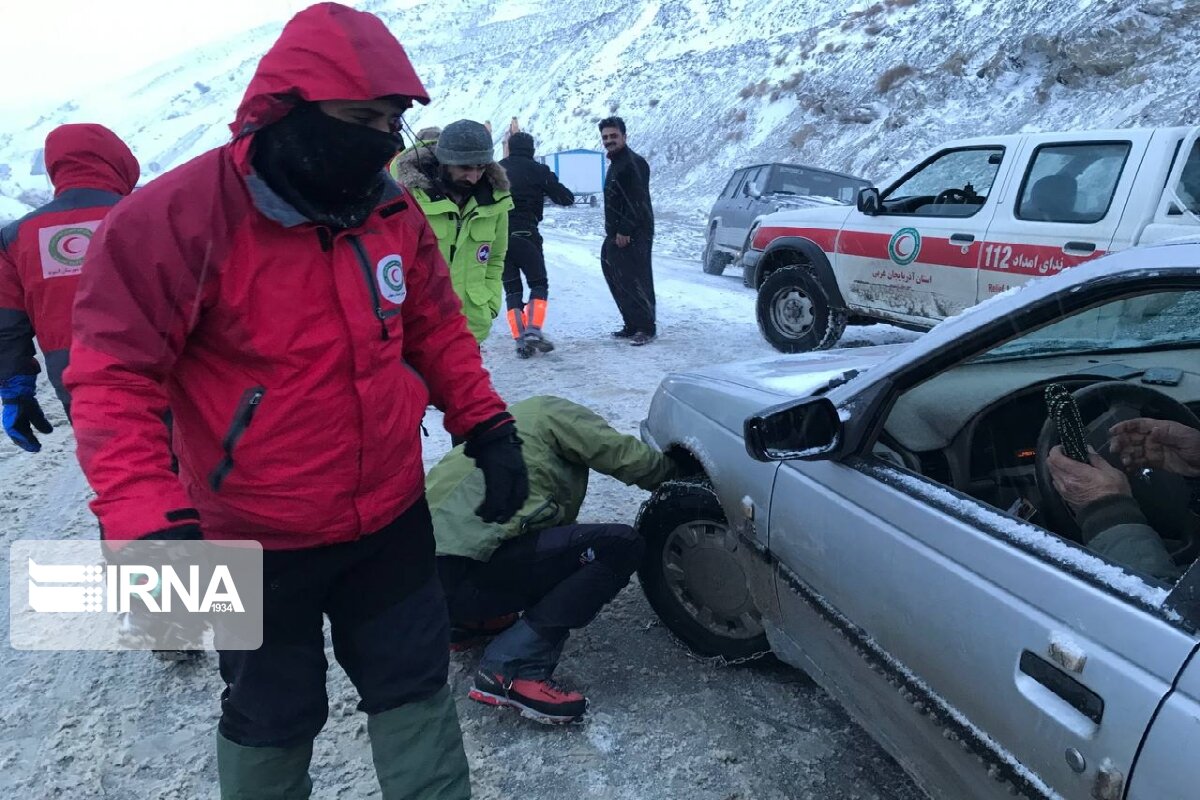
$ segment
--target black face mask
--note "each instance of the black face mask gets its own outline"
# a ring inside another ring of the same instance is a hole
[[[327,115],[314,103],[304,103],[280,120],[255,134],[254,165],[271,187],[314,221],[327,221],[342,227],[351,227],[363,222],[378,200],[384,185],[383,169],[402,147],[399,136],[363,125],[346,122]]]

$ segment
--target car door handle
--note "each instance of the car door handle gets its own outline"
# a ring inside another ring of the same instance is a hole
[[[966,246],[972,244],[975,240],[975,236],[970,234],[956,233],[949,238],[950,243],[954,245]]]
[[[1103,717],[1104,705],[1103,698],[1052,664],[1026,649],[1020,656],[1019,670],[1065,701],[1073,708],[1096,724],[1100,724]]]
[[[1063,249],[1064,253],[1071,253],[1072,251],[1083,254],[1093,254],[1097,248],[1096,244],[1091,242],[1071,241],[1063,245]]]

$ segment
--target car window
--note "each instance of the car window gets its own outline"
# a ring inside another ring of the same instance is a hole
[[[1185,206],[1185,210],[1195,214],[1200,214],[1200,139],[1198,139],[1193,146],[1184,165],[1176,192],[1179,199]],[[1169,211],[1169,215],[1178,216],[1183,213],[1180,209],[1172,206]]]
[[[727,199],[733,197],[740,185],[741,181],[745,174],[745,170],[736,170],[733,174],[722,192],[720,196]]]
[[[901,393],[884,423],[882,458],[895,465],[898,457],[910,469],[1115,562],[1152,585],[1173,583],[1200,553],[1200,521],[1190,508],[1200,494],[1200,417],[1200,289],[1170,289],[1113,300],[1064,317],[981,352]],[[1092,451],[1089,465],[1049,458],[1053,446],[1077,428],[1082,446]],[[1163,444],[1155,449],[1144,444],[1145,432],[1159,429]],[[1053,398],[1056,393],[1068,393],[1071,402]]]
[[[883,194],[884,213],[942,217],[970,217],[979,211],[986,202],[1003,157],[1004,148],[998,146],[949,150],[935,156]]]
[[[1107,215],[1131,148],[1129,142],[1101,142],[1042,145],[1038,147],[1024,178],[1018,201],[1016,215],[1019,219],[1070,224],[1090,224],[1100,221]]]
[[[763,187],[763,181],[769,168],[767,167],[758,167],[747,170],[747,178],[740,191],[743,196],[751,197],[749,191],[751,187],[756,185],[760,192]]]
[[[791,195],[827,197],[848,204],[854,202],[859,190],[868,186],[867,182],[829,173],[797,167],[777,167],[771,174],[764,193]]]

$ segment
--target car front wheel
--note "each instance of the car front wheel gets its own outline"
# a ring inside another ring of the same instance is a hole
[[[751,656],[769,650],[761,620],[750,593],[747,576],[736,553],[743,545],[731,529],[712,486],[701,480],[668,481],[640,509],[637,525],[646,543],[646,555],[637,574],[649,603],[668,629],[694,652],[706,656],[720,656],[730,660]]]
[[[758,290],[756,309],[757,322],[764,338],[780,352],[794,353],[825,349],[836,345],[844,331],[848,316],[846,310],[834,307],[824,288],[809,268],[801,264],[779,268],[769,274]]]

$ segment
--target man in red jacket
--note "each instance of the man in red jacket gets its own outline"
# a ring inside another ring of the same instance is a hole
[[[220,671],[225,681],[217,749],[222,798],[306,798],[312,743],[327,717],[323,614],[330,618],[335,656],[359,691],[384,799],[456,800],[469,797],[467,766],[448,685],[448,616],[435,569],[433,531],[424,494],[420,423],[429,402],[444,410],[447,431],[463,437],[487,484],[481,519],[507,521],[527,497],[528,482],[514,423],[491,385],[428,223],[413,198],[382,172],[399,147],[400,114],[428,96],[401,46],[377,16],[325,2],[296,14],[258,66],[233,122],[234,139],[152,182],[115,210],[96,234],[75,308],[75,337],[68,374],[80,462],[97,495],[92,504],[105,539],[255,539],[264,547],[264,642],[258,651],[220,651]],[[179,476],[171,474],[162,411],[173,411]]]
[[[71,342],[71,311],[87,248],[100,221],[121,198],[131,193],[140,175],[140,165],[124,142],[113,132],[98,124],[69,124],[57,127],[46,137],[44,158],[55,193],[54,200],[0,230],[0,396],[3,400],[3,426],[10,439],[24,450],[36,453],[42,448],[32,429],[49,434],[52,429],[36,398],[36,377],[41,369],[34,357],[35,336],[42,352],[50,382],[69,416],[71,403],[62,381]]]

